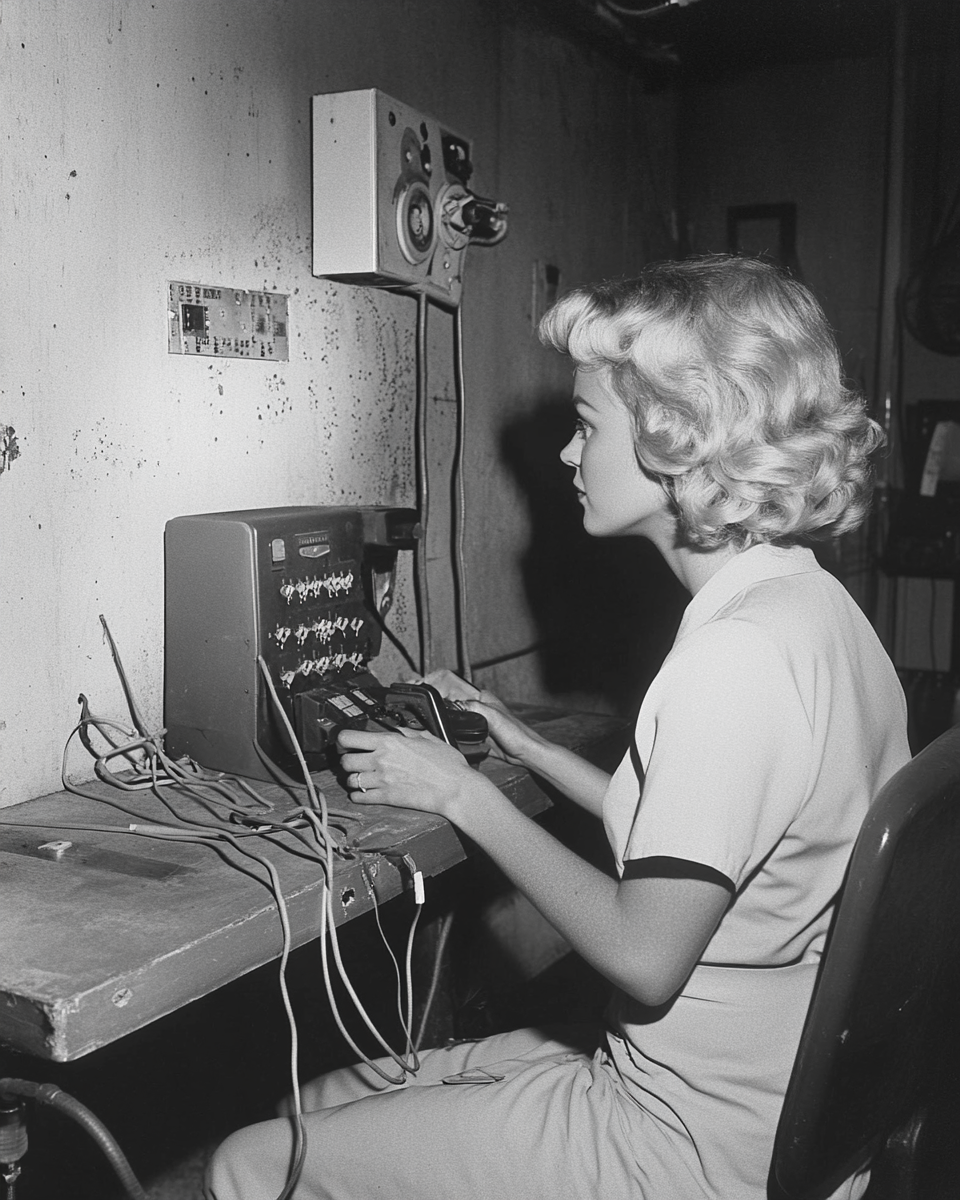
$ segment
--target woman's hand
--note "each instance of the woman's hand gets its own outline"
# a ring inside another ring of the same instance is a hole
[[[515,765],[529,765],[532,754],[544,741],[513,714],[504,702],[492,692],[479,689],[447,669],[443,669],[430,673],[423,681],[435,687],[444,699],[459,703],[465,708],[482,715],[487,721],[495,755]]]
[[[347,782],[351,798],[356,804],[383,804],[435,813],[454,821],[462,805],[471,803],[495,786],[469,766],[460,752],[427,732],[403,729],[393,733],[378,733],[354,730],[342,730],[337,742],[342,752],[341,765],[348,774]]]

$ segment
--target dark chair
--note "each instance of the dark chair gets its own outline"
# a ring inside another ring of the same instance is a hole
[[[769,1193],[780,1200],[822,1200],[863,1164],[872,1163],[868,1200],[937,1200],[960,1197],[960,794],[960,728],[952,728],[926,747],[880,791],[856,842],[785,1101],[776,1139]]]

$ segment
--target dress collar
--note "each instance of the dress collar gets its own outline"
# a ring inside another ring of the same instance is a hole
[[[761,542],[738,554],[723,565],[692,598],[685,610],[677,635],[677,642],[706,623],[730,601],[747,588],[765,580],[821,570],[812,550],[801,546],[780,547]]]

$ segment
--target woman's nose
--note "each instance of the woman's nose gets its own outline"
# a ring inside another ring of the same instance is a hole
[[[580,459],[580,438],[575,434],[566,445],[562,449],[560,453],[560,458],[564,465],[575,468],[579,465]]]

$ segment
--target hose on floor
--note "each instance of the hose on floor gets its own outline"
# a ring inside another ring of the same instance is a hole
[[[51,1106],[76,1121],[96,1142],[107,1158],[131,1200],[147,1200],[146,1195],[122,1151],[109,1131],[99,1118],[81,1103],[55,1085],[47,1083],[41,1084],[31,1081],[13,1078],[0,1078],[0,1095],[11,1095],[27,1098]]]

